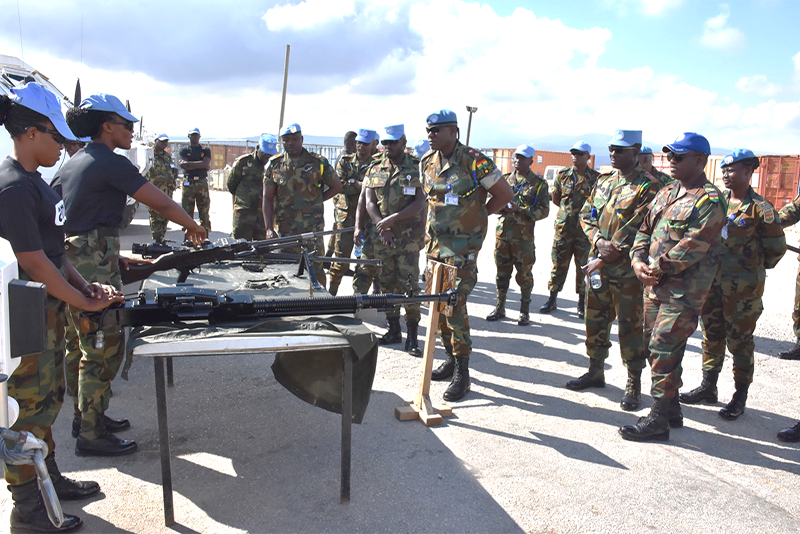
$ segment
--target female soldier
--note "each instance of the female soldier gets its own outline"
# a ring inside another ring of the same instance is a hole
[[[119,257],[119,232],[127,196],[131,196],[186,229],[186,238],[197,244],[203,243],[207,233],[174,201],[146,180],[129,160],[113,152],[116,148],[129,149],[133,138],[134,123],[138,121],[115,96],[104,94],[95,94],[83,100],[79,106],[68,111],[67,122],[78,137],[90,137],[92,141],[65,164],[56,175],[56,181],[60,181],[66,209],[66,254],[77,270],[85,277],[121,288],[119,265],[127,266],[128,260]],[[73,432],[77,431],[76,455],[114,456],[132,453],[138,448],[134,441],[120,439],[113,433],[131,427],[126,419],[115,420],[105,416],[109,401],[110,382],[117,374],[124,351],[124,335],[120,328],[112,326],[96,334],[80,335],[81,359],[77,378],[74,366],[67,363],[67,385],[69,394],[76,396]]]
[[[123,298],[114,288],[86,281],[64,257],[64,203],[45,183],[37,170],[39,166],[50,167],[58,163],[64,139],[74,137],[64,121],[58,99],[40,84],[33,82],[12,90],[13,97],[0,96],[0,120],[13,139],[13,153],[0,164],[0,236],[10,242],[20,268],[20,277],[46,284],[48,294],[47,303],[48,340],[44,352],[23,357],[8,381],[8,391],[19,403],[19,417],[11,429],[27,431],[47,443],[49,452],[46,462],[60,500],[82,499],[100,490],[96,482],[73,481],[61,475],[55,462],[52,426],[64,400],[64,329],[66,304],[81,310],[97,311]],[[60,532],[76,529],[82,525],[82,519],[65,513],[65,522],[59,529],[51,524],[45,510],[32,465],[4,465],[4,471],[14,503],[10,520],[12,530],[17,528],[45,532]]]

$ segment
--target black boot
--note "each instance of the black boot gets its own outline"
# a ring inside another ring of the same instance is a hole
[[[517,324],[521,326],[525,326],[530,324],[529,316],[529,312],[530,300],[523,300],[520,304],[520,316]]]
[[[637,409],[640,405],[641,391],[641,370],[629,370],[625,393],[620,403],[621,408],[625,411],[632,411]]]
[[[647,416],[640,418],[638,422],[634,425],[628,425],[621,427],[618,431],[622,438],[631,441],[655,441],[653,440],[665,441],[669,439],[669,420],[668,415],[670,407],[671,399],[655,399],[650,412]]]
[[[73,480],[62,475],[55,461],[54,453],[51,453],[45,458],[45,462],[59,500],[63,501],[84,499],[95,493],[100,492],[100,487],[98,483],[93,481],[81,481]]]
[[[492,322],[506,317],[505,308],[506,298],[505,294],[501,295],[499,292],[496,301],[496,305],[494,310],[487,315],[486,320]]]
[[[795,344],[792,347],[785,351],[780,352],[778,355],[780,359],[791,360],[800,360],[800,339],[799,338]]]
[[[670,428],[679,428],[683,427],[683,417],[682,410],[680,404],[679,395],[676,394],[671,400],[670,404],[669,409],[668,419]]]
[[[736,382],[735,385],[736,389],[731,401],[723,408],[719,412],[719,416],[728,420],[735,420],[744,413],[746,401],[748,395],[749,383]]]
[[[372,294],[381,294],[382,289],[379,281],[377,278],[373,280],[372,289]]]
[[[565,385],[569,389],[579,391],[591,387],[605,387],[603,361],[600,360],[590,359],[589,371],[580,377],[569,382]]]
[[[558,292],[556,291],[551,291],[549,298],[546,302],[540,309],[540,313],[546,314],[551,312],[557,308],[557,304],[556,299]]]
[[[383,345],[400,343],[402,340],[402,332],[400,324],[400,317],[388,319],[388,330],[379,340],[379,344]]]
[[[469,360],[469,356],[456,356],[452,380],[450,384],[443,394],[444,401],[457,401],[464,397],[470,390],[470,381],[468,365]]]
[[[438,381],[447,379],[452,377],[454,371],[455,363],[455,359],[451,351],[446,351],[446,358],[444,362],[437,368],[433,370],[431,376],[432,380]]]
[[[124,440],[119,438],[111,432],[105,431],[97,439],[87,439],[80,436],[77,438],[75,452],[77,456],[120,456],[134,453],[138,447],[135,441],[131,440]]]
[[[407,322],[407,336],[406,340],[405,347],[406,352],[416,357],[420,357],[422,354],[419,348],[417,339],[418,333],[418,322]]]
[[[103,414],[102,416],[104,428],[110,432],[115,433],[129,429],[131,425],[128,419],[123,418],[119,419],[113,419]],[[79,413],[78,415],[74,416],[72,424],[72,437],[78,437],[81,425],[81,417]]]
[[[710,403],[712,404],[717,402],[718,396],[717,384],[719,373],[718,371],[703,371],[703,377],[700,386],[684,394],[680,394],[680,402],[687,404],[696,404],[702,402]]]
[[[54,526],[50,521],[38,485],[36,479],[21,485],[12,485],[8,486],[14,502],[10,518],[10,531],[46,532],[66,532],[75,530],[82,526],[83,522],[78,516],[64,513],[64,524],[60,527]]]
[[[777,435],[778,440],[785,442],[800,442],[800,421],[793,426],[784,430],[780,431]]]
[[[580,319],[585,319],[585,293],[581,292],[578,296],[577,312]]]

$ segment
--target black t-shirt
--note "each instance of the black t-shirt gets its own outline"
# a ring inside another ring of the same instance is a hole
[[[211,158],[211,151],[209,148],[199,145],[195,146],[190,146],[181,150],[179,154],[181,159],[191,162],[198,162],[202,161],[207,157]],[[195,169],[191,170],[185,171],[186,176],[202,178],[206,178],[208,173],[206,169]]]
[[[59,170],[54,179],[54,184],[60,181],[65,204],[67,221],[64,229],[68,234],[83,233],[102,227],[120,228],[127,198],[148,182],[127,158],[110,150],[105,144],[92,142],[76,154]]]
[[[65,212],[64,203],[54,191],[49,188],[39,172],[27,172],[14,158],[8,157],[0,163],[0,237],[9,241],[15,253],[43,250],[50,261],[57,267],[62,267],[64,252],[64,234]]]

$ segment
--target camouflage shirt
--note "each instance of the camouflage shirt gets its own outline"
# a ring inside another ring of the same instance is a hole
[[[362,184],[366,172],[370,165],[376,161],[376,158],[370,157],[365,163],[358,160],[356,153],[343,155],[339,160],[336,167],[336,173],[341,182],[343,187],[342,192],[334,196],[335,216],[336,223],[344,224],[348,216],[355,217],[355,211],[357,207]]]
[[[702,175],[702,184],[686,191],[679,180],[671,182],[657,193],[637,234],[631,252],[633,264],[642,261],[652,266],[655,275],[661,278],[654,287],[645,287],[644,293],[646,297],[696,310],[699,313],[716,272],[721,248],[721,234],[725,221],[726,208],[724,199],[718,189]]]
[[[738,292],[750,299],[763,296],[766,275],[765,270],[775,267],[786,251],[786,241],[780,220],[771,203],[759,195],[750,187],[739,207],[728,204],[728,216],[722,231],[722,245],[719,270],[717,277],[717,281],[735,279]],[[730,201],[731,191],[727,190],[723,193],[726,201]]]
[[[518,175],[516,171],[503,176],[511,187],[514,195],[512,201],[520,208],[515,212],[505,209],[500,212],[496,228],[496,237],[503,239],[512,239],[514,227],[518,225],[525,227],[516,235],[521,235],[524,241],[534,242],[534,223],[545,218],[549,215],[550,196],[548,187],[542,176],[530,170],[525,176]]]
[[[557,172],[553,186],[553,196],[561,195],[559,210],[555,222],[555,230],[565,236],[575,237],[582,234],[579,222],[579,215],[582,208],[597,180],[599,173],[587,166],[584,177],[580,177],[574,167],[563,168]]]
[[[235,207],[243,209],[261,209],[263,194],[264,171],[265,165],[257,156],[257,150],[251,153],[243,155],[235,160],[227,181],[227,187],[233,196]]]
[[[364,186],[374,190],[382,217],[386,217],[392,214],[400,212],[414,201],[417,191],[421,186],[419,175],[419,160],[410,155],[406,154],[400,166],[396,166],[384,153],[367,171],[364,180]],[[418,242],[421,231],[420,223],[422,215],[421,212],[392,226],[392,232],[396,241],[400,241],[403,245]]]
[[[292,159],[287,153],[278,154],[269,160],[264,178],[264,184],[276,186],[274,214],[274,221],[280,235],[289,235],[307,231],[322,231],[324,227],[323,193],[326,186],[330,187],[337,178],[333,169],[325,157],[307,151],[304,147],[301,156]]]
[[[420,162],[420,174],[428,205],[426,231],[426,254],[433,259],[460,257],[470,261],[476,260],[486,234],[488,223],[488,213],[486,208],[487,190],[503,178],[493,161],[474,149],[457,142],[452,155],[446,161],[439,151],[429,151]]]
[[[795,224],[800,220],[800,195],[798,195],[792,202],[786,205],[779,210],[780,225],[784,228],[786,228]]]
[[[608,264],[606,268],[611,276],[623,276],[631,274],[630,251],[642,222],[649,211],[649,207],[659,188],[656,180],[637,163],[633,171],[629,174],[624,176],[617,170],[599,176],[595,185],[580,213],[580,220],[582,228],[592,246],[592,254],[597,257],[596,243],[601,238],[610,241],[622,250],[622,257],[615,262]]]
[[[661,187],[665,186],[672,181],[672,177],[668,174],[664,173],[653,166],[650,174],[657,180]]]
[[[154,151],[153,165],[149,170],[146,177],[153,185],[163,190],[167,187],[170,192],[176,190],[176,168],[170,153],[163,151]]]

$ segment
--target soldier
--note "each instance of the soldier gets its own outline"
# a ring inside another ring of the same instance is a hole
[[[375,257],[374,244],[380,240],[374,225],[366,210],[366,200],[365,191],[362,187],[356,212],[355,222],[354,243],[361,249],[361,258],[369,259]],[[380,293],[379,268],[373,265],[356,265],[352,283],[354,293],[366,294],[372,284],[373,293]],[[379,141],[379,133],[373,131],[371,157],[374,158],[377,153],[377,145]],[[365,142],[370,139],[369,135],[360,137],[365,140],[360,142]]]
[[[653,165],[653,153],[651,148],[643,145],[638,155],[638,161],[644,171],[655,177],[661,188],[673,179],[667,174],[657,169]]]
[[[643,289],[631,266],[630,251],[639,228],[659,187],[653,176],[643,170],[637,159],[642,139],[642,132],[637,130],[618,130],[608,145],[613,171],[599,176],[596,184],[580,213],[581,224],[591,246],[592,258],[583,271],[589,274],[599,271],[602,283],[600,287],[586,287],[586,346],[589,359],[589,371],[579,378],[568,382],[566,387],[573,390],[581,390],[591,387],[605,387],[604,364],[611,346],[610,333],[615,316],[618,322],[620,351],[628,376],[625,392],[620,404],[622,410],[631,411],[640,407],[641,374],[647,363],[643,339]]]
[[[702,309],[701,322],[703,333],[703,378],[700,386],[688,393],[680,395],[680,402],[691,404],[702,402],[717,403],[717,379],[723,366],[726,344],[733,357],[733,371],[736,390],[731,401],[718,413],[723,419],[734,420],[744,412],[749,387],[753,380],[755,345],[753,335],[757,321],[763,311],[762,298],[767,270],[775,267],[786,251],[786,242],[780,220],[771,203],[756,193],[750,185],[752,174],[759,165],[759,160],[750,150],[738,149],[725,156],[721,164],[728,215],[726,224],[722,231],[722,246],[719,267]]]
[[[535,262],[534,227],[536,221],[546,218],[549,213],[550,196],[547,185],[541,176],[530,170],[536,150],[529,145],[520,145],[516,150],[513,158],[514,172],[505,175],[504,177],[513,190],[513,200],[501,209],[496,228],[495,261],[497,270],[496,281],[497,299],[495,309],[486,317],[486,321],[495,321],[505,317],[505,302],[513,269],[516,268],[516,281],[521,290],[520,316],[517,325],[529,325],[529,309],[533,284],[532,268]]]
[[[299,124],[293,123],[281,130],[281,140],[285,151],[271,158],[268,163],[263,182],[263,211],[267,238],[324,230],[324,213],[323,202],[333,197],[341,191],[342,185],[326,158],[303,148],[303,136]],[[315,263],[313,269],[320,283],[326,284],[325,274],[320,263]],[[318,238],[317,250],[323,250],[322,238]],[[301,252],[299,248],[287,249],[286,252]]]
[[[337,168],[342,157],[354,153],[356,148],[356,139],[357,133],[353,131],[349,131],[345,133],[343,140],[343,152],[338,156],[335,167]],[[326,252],[326,256],[329,257],[333,255],[337,234],[333,234],[329,238]],[[336,229],[337,225],[335,219],[332,229]]]
[[[269,159],[277,153],[277,137],[269,134],[262,134],[256,147],[252,153],[243,155],[236,159],[227,181],[227,187],[233,196],[233,226],[232,237],[249,240],[258,240],[264,238],[266,231],[264,226],[263,207],[263,190],[264,168]]]
[[[430,142],[426,139],[420,139],[414,146],[414,152],[417,158],[420,159],[430,150]]]
[[[200,145],[200,132],[198,128],[193,128],[188,134],[190,146],[181,150],[179,165],[185,172],[182,194],[182,207],[189,215],[193,216],[196,203],[202,227],[210,234],[211,228],[209,214],[210,200],[207,176],[211,163],[211,150]]]
[[[793,316],[793,328],[796,339],[796,343],[788,349],[779,353],[778,358],[788,360],[800,360],[800,268],[797,273],[796,282]],[[791,202],[779,210],[779,217],[781,225],[784,229],[796,224],[800,219],[800,194]]]
[[[548,286],[550,297],[540,309],[540,313],[549,313],[557,308],[556,297],[563,287],[569,268],[570,259],[574,258],[576,269],[576,291],[578,295],[578,317],[584,319],[584,275],[581,270],[588,260],[589,244],[580,226],[579,213],[596,182],[599,173],[588,166],[591,150],[590,144],[579,140],[570,150],[573,164],[572,168],[564,168],[557,173],[553,186],[552,201],[559,209],[555,225],[555,233],[552,251],[553,266]]]
[[[162,133],[156,137],[154,145],[154,158],[152,167],[149,170],[146,177],[152,184],[171,198],[176,188],[177,169],[172,159],[171,154],[166,151],[169,141],[167,134]],[[158,212],[152,208],[148,208],[151,231],[154,242],[163,242],[167,228],[168,220]]]
[[[374,130],[360,129],[358,134],[355,138],[355,153],[343,155],[337,164],[336,173],[342,185],[342,192],[335,196],[334,203],[335,228],[345,228],[355,226],[356,214],[362,189],[362,185],[367,168],[372,164],[377,144],[377,134]],[[354,245],[354,233],[334,234],[334,257],[350,258]],[[329,291],[332,295],[336,295],[342,279],[349,269],[349,264],[343,263],[333,263],[330,269],[330,276],[331,280]]]
[[[419,294],[419,260],[421,229],[419,221],[425,202],[419,179],[419,160],[405,153],[406,143],[403,124],[385,127],[385,138],[381,142],[387,149],[367,171],[364,181],[367,213],[375,225],[380,240],[375,243],[375,257],[383,261],[379,274],[381,287],[387,292],[404,293],[410,288],[413,294]],[[405,314],[407,330],[406,351],[415,356],[422,355],[416,339],[420,319],[420,304],[405,305]],[[389,329],[380,340],[381,344],[399,343],[402,339],[399,305],[386,312]]]
[[[466,302],[477,281],[477,257],[486,235],[489,214],[495,213],[512,199],[512,191],[492,161],[480,152],[460,143],[456,114],[452,111],[444,109],[427,116],[427,130],[431,149],[420,162],[420,174],[428,205],[426,229],[426,254],[429,259],[456,266],[458,270],[456,288],[459,297],[451,317],[440,316],[438,331],[447,354],[446,361],[431,373],[434,380],[453,379],[442,397],[448,401],[460,400],[470,389],[468,366],[471,349],[471,342]]]
[[[670,162],[671,176],[675,179],[658,192],[631,248],[633,271],[645,287],[644,300],[644,340],[648,343],[652,377],[651,394],[654,400],[650,413],[635,424],[621,427],[618,431],[624,439],[636,441],[668,440],[670,427],[676,428],[684,425],[677,392],[681,385],[681,365],[687,340],[696,329],[699,314],[716,272],[721,246],[721,232],[724,225],[726,209],[720,191],[707,180],[704,171],[711,148],[705,137],[689,132],[678,137],[673,143],[663,147]]]

